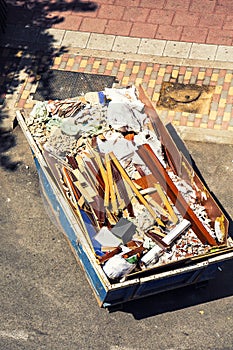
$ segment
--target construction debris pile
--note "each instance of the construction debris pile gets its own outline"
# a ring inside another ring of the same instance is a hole
[[[77,218],[78,222],[98,261],[110,281],[122,280],[145,270],[210,253],[214,248],[232,244],[224,226],[224,216],[210,218],[204,204],[208,195],[193,181],[181,178],[173,166],[149,117],[145,112],[144,105],[138,98],[136,87],[129,88],[115,89],[107,89],[103,92],[90,93],[72,100],[38,102],[26,120],[29,131],[39,146],[46,161],[60,189],[65,196]],[[93,230],[87,223],[87,217]]]

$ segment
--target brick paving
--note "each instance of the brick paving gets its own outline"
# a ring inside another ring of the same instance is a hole
[[[159,100],[162,84],[166,82],[177,82],[187,84],[196,84],[200,86],[213,86],[213,93],[209,113],[205,114],[182,112],[157,108],[158,113],[165,122],[170,122],[177,127],[190,127],[194,129],[213,130],[229,133],[233,131],[233,64],[212,68],[207,65],[196,67],[195,60],[212,61],[216,58],[230,64],[233,51],[233,2],[229,0],[111,0],[88,1],[68,0],[55,1],[15,0],[8,0],[9,9],[8,18],[8,23],[10,34],[6,31],[6,40],[15,38],[16,43],[20,43],[20,51],[13,53],[3,44],[0,55],[9,58],[9,63],[14,55],[25,58],[29,54],[32,63],[22,64],[26,71],[27,77],[23,85],[19,79],[20,87],[17,93],[17,99],[16,108],[31,108],[33,103],[32,97],[43,70],[50,68],[76,72],[83,72],[116,76],[121,86],[142,84],[155,105]],[[26,44],[30,41],[36,50],[36,44],[43,40],[48,50],[36,54],[33,59],[32,51],[28,50]],[[177,58],[176,63],[167,63],[163,60],[158,64],[149,59],[147,55],[163,56]],[[0,78],[2,104],[5,96],[9,91],[9,82]],[[125,53],[135,53],[134,58],[123,58]],[[107,53],[103,56],[94,51],[99,49]],[[118,52],[117,57],[112,58],[108,53]],[[193,60],[188,63],[183,62],[184,57]],[[34,70],[33,74],[27,72],[28,66]],[[145,55],[145,60],[139,59],[138,55]]]
[[[233,9],[233,5],[231,1],[170,0],[165,1],[111,1],[103,0],[98,2],[99,7],[95,12],[95,20],[92,25],[90,19],[94,17],[92,12],[90,18],[88,13],[85,14],[79,28],[80,31],[91,31],[99,33],[119,35],[126,35],[132,37],[142,37],[169,40],[212,44],[233,45],[233,15],[231,15]],[[69,16],[80,18],[78,13],[73,12],[64,19],[64,23],[53,25],[57,28],[64,28],[66,20],[69,21]],[[70,30],[74,29],[71,23]]]
[[[163,82],[177,82],[187,84],[196,84],[200,86],[213,86],[213,93],[209,114],[200,114],[184,112],[179,112],[163,109],[157,109],[158,113],[165,123],[170,122],[176,126],[184,126],[208,129],[233,131],[233,70],[211,68],[178,66],[146,62],[142,62],[127,60],[119,60],[95,57],[89,57],[66,53],[55,58],[52,62],[50,68],[76,72],[82,72],[115,76],[119,82],[118,86],[128,86],[134,84],[137,86],[140,84],[145,88],[149,96],[156,105],[159,99],[161,88]],[[25,82],[19,95],[16,107],[21,108],[30,109],[35,102],[32,97],[41,76],[34,70],[34,78],[31,77]],[[43,56],[40,61],[43,62]]]
[[[233,0],[103,0],[93,1],[64,0],[60,1],[30,0],[8,0],[9,8],[9,23],[13,24],[26,21],[27,25],[31,25],[37,23],[42,27],[49,27],[74,31],[89,32],[133,37],[179,41],[197,43],[233,46]]]

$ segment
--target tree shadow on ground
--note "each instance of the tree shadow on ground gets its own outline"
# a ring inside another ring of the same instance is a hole
[[[55,57],[58,57],[66,52],[66,47],[55,47],[55,38],[47,30],[53,26],[64,21],[64,14],[75,12],[92,12],[97,10],[98,4],[91,1],[69,0],[54,0],[50,1],[44,0],[7,0],[7,18],[5,31],[0,34],[0,73],[1,77],[0,84],[0,134],[1,140],[0,153],[0,166],[8,170],[16,170],[17,166],[10,161],[9,157],[5,154],[9,148],[15,144],[14,136],[11,131],[4,130],[4,120],[8,118],[11,111],[7,103],[25,82],[25,78],[29,78],[31,84],[36,84],[43,73],[49,70]],[[7,144],[7,149],[4,145]]]

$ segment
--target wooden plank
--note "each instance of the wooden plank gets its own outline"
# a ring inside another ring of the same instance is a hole
[[[105,163],[107,172],[107,176],[109,185],[110,195],[111,201],[112,211],[114,214],[118,214],[117,200],[116,197],[114,185],[113,181],[113,177],[111,167],[111,162],[109,156],[109,154],[105,154]]]
[[[104,206],[107,207],[109,206],[110,194],[110,187],[108,178],[106,169],[105,169],[100,156],[98,152],[96,152],[90,147],[92,153],[94,154],[95,160],[99,168],[100,172],[101,175],[104,182],[105,189],[104,198]]]
[[[163,147],[164,147],[168,162],[170,166],[174,171],[177,175],[181,176],[181,164],[182,158],[181,154],[172,138],[170,136],[165,126],[159,117],[151,101],[141,85],[138,88],[139,96],[140,100],[144,103],[145,107],[145,112],[149,117],[151,123],[156,134],[161,142]]]
[[[210,234],[192,210],[179,191],[156,156],[151,148],[148,144],[146,144],[139,147],[137,151],[138,154],[142,159],[148,167],[154,176],[158,179],[160,184],[171,200],[183,217],[190,221],[192,225],[193,230],[204,245],[207,241],[211,245],[218,245],[216,241]]]
[[[163,202],[163,203],[167,209],[170,215],[172,221],[175,225],[178,221],[178,218],[174,212],[173,208],[171,206],[167,197],[164,193],[160,185],[158,183],[154,185],[160,197]]]
[[[141,194],[127,174],[121,165],[118,160],[115,156],[113,152],[112,151],[109,155],[118,169],[122,176],[125,180],[130,186],[133,191],[139,200],[146,208],[159,225],[164,226],[163,222],[157,217],[157,215],[150,205]]]

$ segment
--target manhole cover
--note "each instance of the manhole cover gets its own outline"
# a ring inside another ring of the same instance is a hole
[[[176,83],[164,82],[161,89],[160,94],[159,100],[157,104],[157,108],[166,109],[182,112],[197,113],[204,114],[208,114],[210,110],[210,106],[214,89],[214,87],[206,86],[201,86],[193,84],[186,84]]]
[[[73,72],[57,70],[49,70],[46,74],[42,75],[33,98],[36,100],[47,100],[51,99],[54,100],[58,99],[63,100],[63,99],[75,97],[92,91],[102,91],[106,87],[111,87],[115,81],[115,77],[111,76],[104,75]]]

